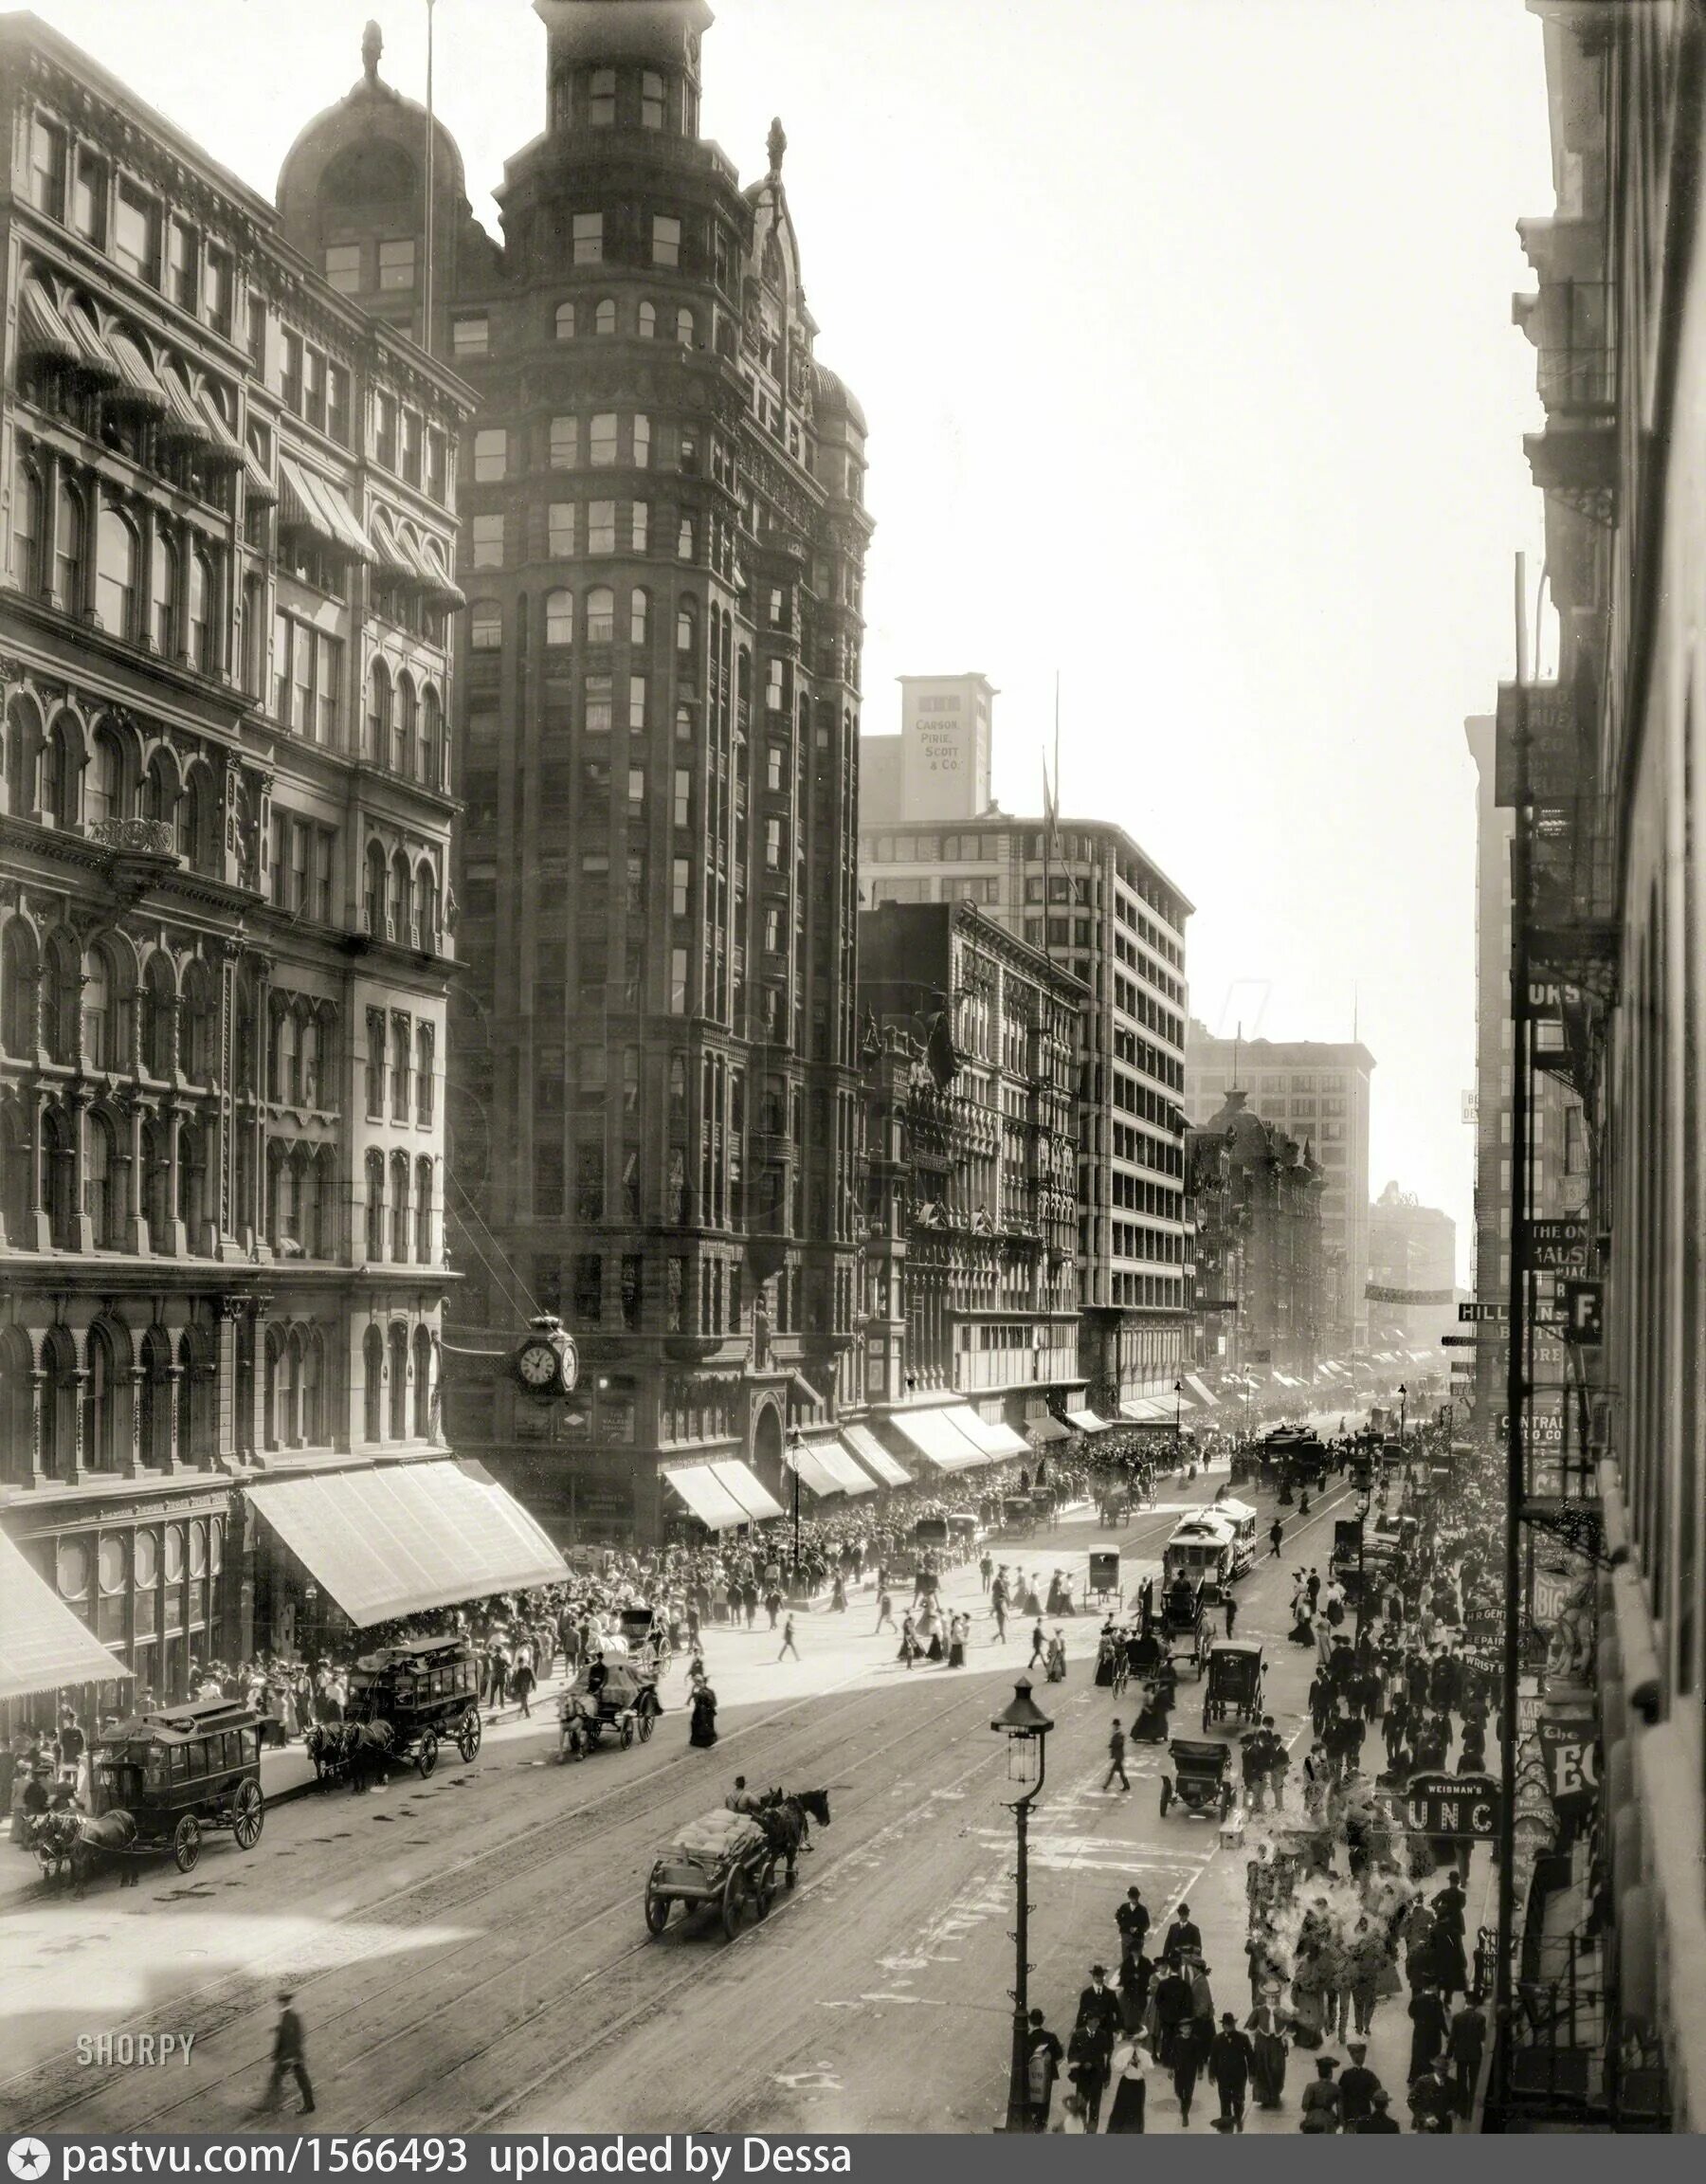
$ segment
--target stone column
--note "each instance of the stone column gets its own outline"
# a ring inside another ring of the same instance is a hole
[[[174,1362],[167,1369],[166,1385],[169,1391],[169,1417],[167,1461],[161,1468],[170,1474],[179,1474],[187,1468],[179,1457],[182,1407],[184,1399],[184,1369]]]
[[[127,1192],[126,1248],[134,1254],[148,1255],[151,1249],[150,1229],[147,1217],[145,1181],[146,1174],[143,1157],[143,1117],[140,1104],[133,1100],[129,1107],[126,1147],[118,1156],[118,1165],[124,1176]]]
[[[135,1479],[143,1473],[141,1439],[143,1390],[147,1380],[146,1369],[140,1366],[133,1366],[127,1375],[131,1385],[131,1398],[127,1458],[119,1466],[120,1475]]]
[[[31,1371],[31,1426],[30,1457],[31,1483],[39,1484],[48,1477],[43,1443],[44,1416],[44,1391],[46,1374],[38,1368]]]

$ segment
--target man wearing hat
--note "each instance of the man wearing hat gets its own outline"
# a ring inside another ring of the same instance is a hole
[[[1353,2128],[1361,2134],[1400,2134],[1402,2127],[1389,2111],[1389,2094],[1382,2087],[1372,2095],[1372,2107],[1370,2116]]]
[[[1086,2130],[1093,2133],[1098,2129],[1102,2096],[1109,2078],[1115,2040],[1120,2029],[1118,1999],[1106,1984],[1107,1968],[1099,1962],[1090,1967],[1090,1984],[1080,1993],[1074,2031],[1068,2048],[1069,2072],[1083,2107]]]
[[[1213,2125],[1219,2132],[1242,2133],[1254,2056],[1253,2045],[1247,2033],[1239,2029],[1233,2012],[1223,2011],[1219,2027],[1208,2047],[1207,2068],[1220,2098],[1220,2113]]]
[[[1374,2096],[1382,2090],[1379,2079],[1367,2066],[1367,2043],[1360,2040],[1353,2040],[1346,2047],[1350,2061],[1338,2079],[1342,2125],[1348,2131],[1359,2130],[1373,2110]]]
[[[302,2100],[301,2114],[315,2113],[315,2100],[305,2063],[305,2041],[301,2019],[293,2008],[294,1990],[284,1987],[279,1991],[281,2015],[276,2029],[272,2066],[266,2094],[262,2105],[264,2113],[278,2109],[285,2077],[292,2076]]]
[[[1140,1951],[1151,1925],[1151,1916],[1142,1900],[1140,1888],[1134,1884],[1128,1888],[1125,1901],[1116,1909],[1116,1920],[1120,1938],[1122,1958],[1130,1958]]]

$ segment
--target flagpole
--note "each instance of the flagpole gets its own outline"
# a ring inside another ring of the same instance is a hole
[[[422,334],[422,347],[429,356],[433,349],[433,279],[435,208],[434,37],[434,0],[426,0],[426,131]]]

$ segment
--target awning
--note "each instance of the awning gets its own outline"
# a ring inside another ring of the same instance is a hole
[[[673,1490],[700,1522],[713,1532],[738,1527],[750,1521],[746,1512],[713,1476],[708,1465],[697,1465],[662,1473],[665,1484]]]
[[[57,304],[42,282],[32,277],[25,282],[20,292],[19,354],[22,358],[49,360],[59,364],[73,365],[79,362],[82,354]]]
[[[395,527],[390,512],[380,506],[373,510],[368,528],[372,551],[372,562],[380,577],[388,581],[416,584],[419,580],[419,568],[399,543]]]
[[[446,607],[459,608],[466,605],[466,595],[450,577],[441,561],[435,543],[419,538],[406,525],[398,528],[398,541],[403,551],[412,560],[422,590]],[[823,1399],[808,1381],[807,1386],[812,1399],[821,1404]]]
[[[830,1467],[819,1447],[803,1445],[790,1451],[789,1462],[807,1486],[816,1495],[826,1496],[846,1491],[844,1483]]]
[[[1140,1396],[1121,1403],[1120,1410],[1123,1417],[1134,1423],[1147,1424],[1172,1424],[1173,1412],[1171,1404],[1166,1404],[1158,1397]]]
[[[270,505],[277,504],[280,499],[280,488],[272,480],[265,466],[252,449],[245,448],[244,453],[244,467],[245,475],[247,499],[251,501],[263,501]]]
[[[891,1411],[889,1421],[936,1469],[952,1472],[966,1470],[985,1464],[989,1459],[951,1422],[945,1408]]]
[[[1025,1430],[1033,1443],[1044,1445],[1069,1441],[1072,1437],[1071,1431],[1052,1416],[1048,1415],[1035,1421]]]
[[[772,1497],[747,1465],[735,1460],[720,1460],[713,1463],[711,1468],[714,1476],[735,1501],[745,1509],[751,1520],[767,1520],[782,1517],[785,1513],[780,1503]]]
[[[875,1490],[875,1483],[861,1465],[834,1439],[819,1440],[811,1445],[820,1459],[839,1481],[843,1491],[852,1497]]]
[[[1003,1422],[990,1422],[970,1406],[963,1414],[957,1410],[953,1413],[955,1423],[961,1430],[970,1433],[991,1461],[1004,1461],[1013,1457],[1023,1457],[1030,1453],[1027,1445]]]
[[[199,446],[208,445],[211,436],[207,418],[182,372],[169,362],[158,374],[160,383],[168,398],[169,408],[160,424],[159,430],[162,439]]]
[[[1108,1430],[1108,1423],[1093,1411],[1086,1410],[1068,1410],[1063,1414],[1067,1423],[1081,1432],[1094,1433]]]
[[[169,414],[173,407],[161,380],[135,339],[119,329],[109,333],[105,343],[119,375],[118,384],[110,390],[106,399],[113,404],[161,416]]]
[[[373,550],[339,488],[288,457],[281,457],[280,466],[281,488],[281,520],[288,526],[312,531],[336,551],[367,563],[374,559]]]
[[[250,460],[248,450],[231,428],[216,397],[209,387],[203,383],[196,390],[197,404],[208,425],[210,440],[209,456],[233,467],[246,467]],[[268,482],[267,497],[276,498]]]
[[[563,1558],[535,1521],[504,1489],[475,1467],[446,1460],[264,1482],[245,1488],[250,1502],[357,1628],[487,1595],[561,1582],[568,1574]]]
[[[90,385],[104,388],[113,386],[120,377],[119,368],[109,349],[91,310],[81,300],[73,299],[64,305],[62,317],[79,351],[77,372]]]
[[[847,1448],[867,1467],[881,1484],[891,1487],[903,1487],[912,1484],[911,1475],[879,1442],[869,1429],[859,1425],[847,1425],[841,1428],[841,1438]]]
[[[1218,1399],[1199,1375],[1188,1372],[1183,1376],[1186,1385],[1195,1395],[1205,1408],[1218,1408]]]
[[[9,1536],[0,1530],[0,1700],[50,1692],[62,1687],[130,1678],[134,1673],[108,1650],[42,1577]]]

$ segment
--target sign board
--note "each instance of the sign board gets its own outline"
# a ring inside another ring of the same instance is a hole
[[[1569,1218],[1536,1220],[1528,1225],[1531,1242],[1557,1247],[1567,1247],[1585,1251],[1588,1243],[1588,1225],[1584,1219]]]
[[[1538,1734],[1552,1796],[1559,1814],[1578,1813],[1591,1807],[1598,1786],[1598,1748],[1593,1705],[1554,1705],[1539,1718]]]
[[[1508,1320],[1508,1304],[1504,1302],[1490,1303],[1475,1302],[1460,1302],[1458,1306],[1459,1322],[1464,1324],[1504,1324]]]
[[[1532,1242],[1530,1253],[1530,1271],[1555,1274],[1583,1272],[1587,1265],[1587,1247],[1585,1238],[1579,1245],[1571,1243],[1553,1243],[1538,1240]]]
[[[1238,1299],[1199,1299],[1195,1301],[1193,1310],[1200,1315],[1225,1313],[1235,1313],[1238,1309]]]
[[[1570,1344],[1596,1348],[1603,1342],[1603,1283],[1597,1281],[1572,1280],[1566,1283],[1563,1318],[1564,1338]]]
[[[1478,1092],[1474,1090],[1465,1090],[1461,1095],[1461,1119],[1463,1125],[1474,1126],[1478,1124],[1479,1117],[1479,1099]]]
[[[1455,1289],[1411,1289],[1367,1283],[1364,1294],[1366,1301],[1417,1307],[1438,1307],[1452,1303],[1456,1295]]]
[[[1425,1835],[1492,1840],[1497,1836],[1500,1801],[1499,1784],[1489,1775],[1433,1773],[1412,1775],[1406,1791],[1407,1816],[1411,1829]]]
[[[1442,1346],[1455,1348],[1461,1347],[1473,1349],[1483,1344],[1488,1338],[1472,1336],[1461,1336],[1446,1335],[1440,1338]]]

